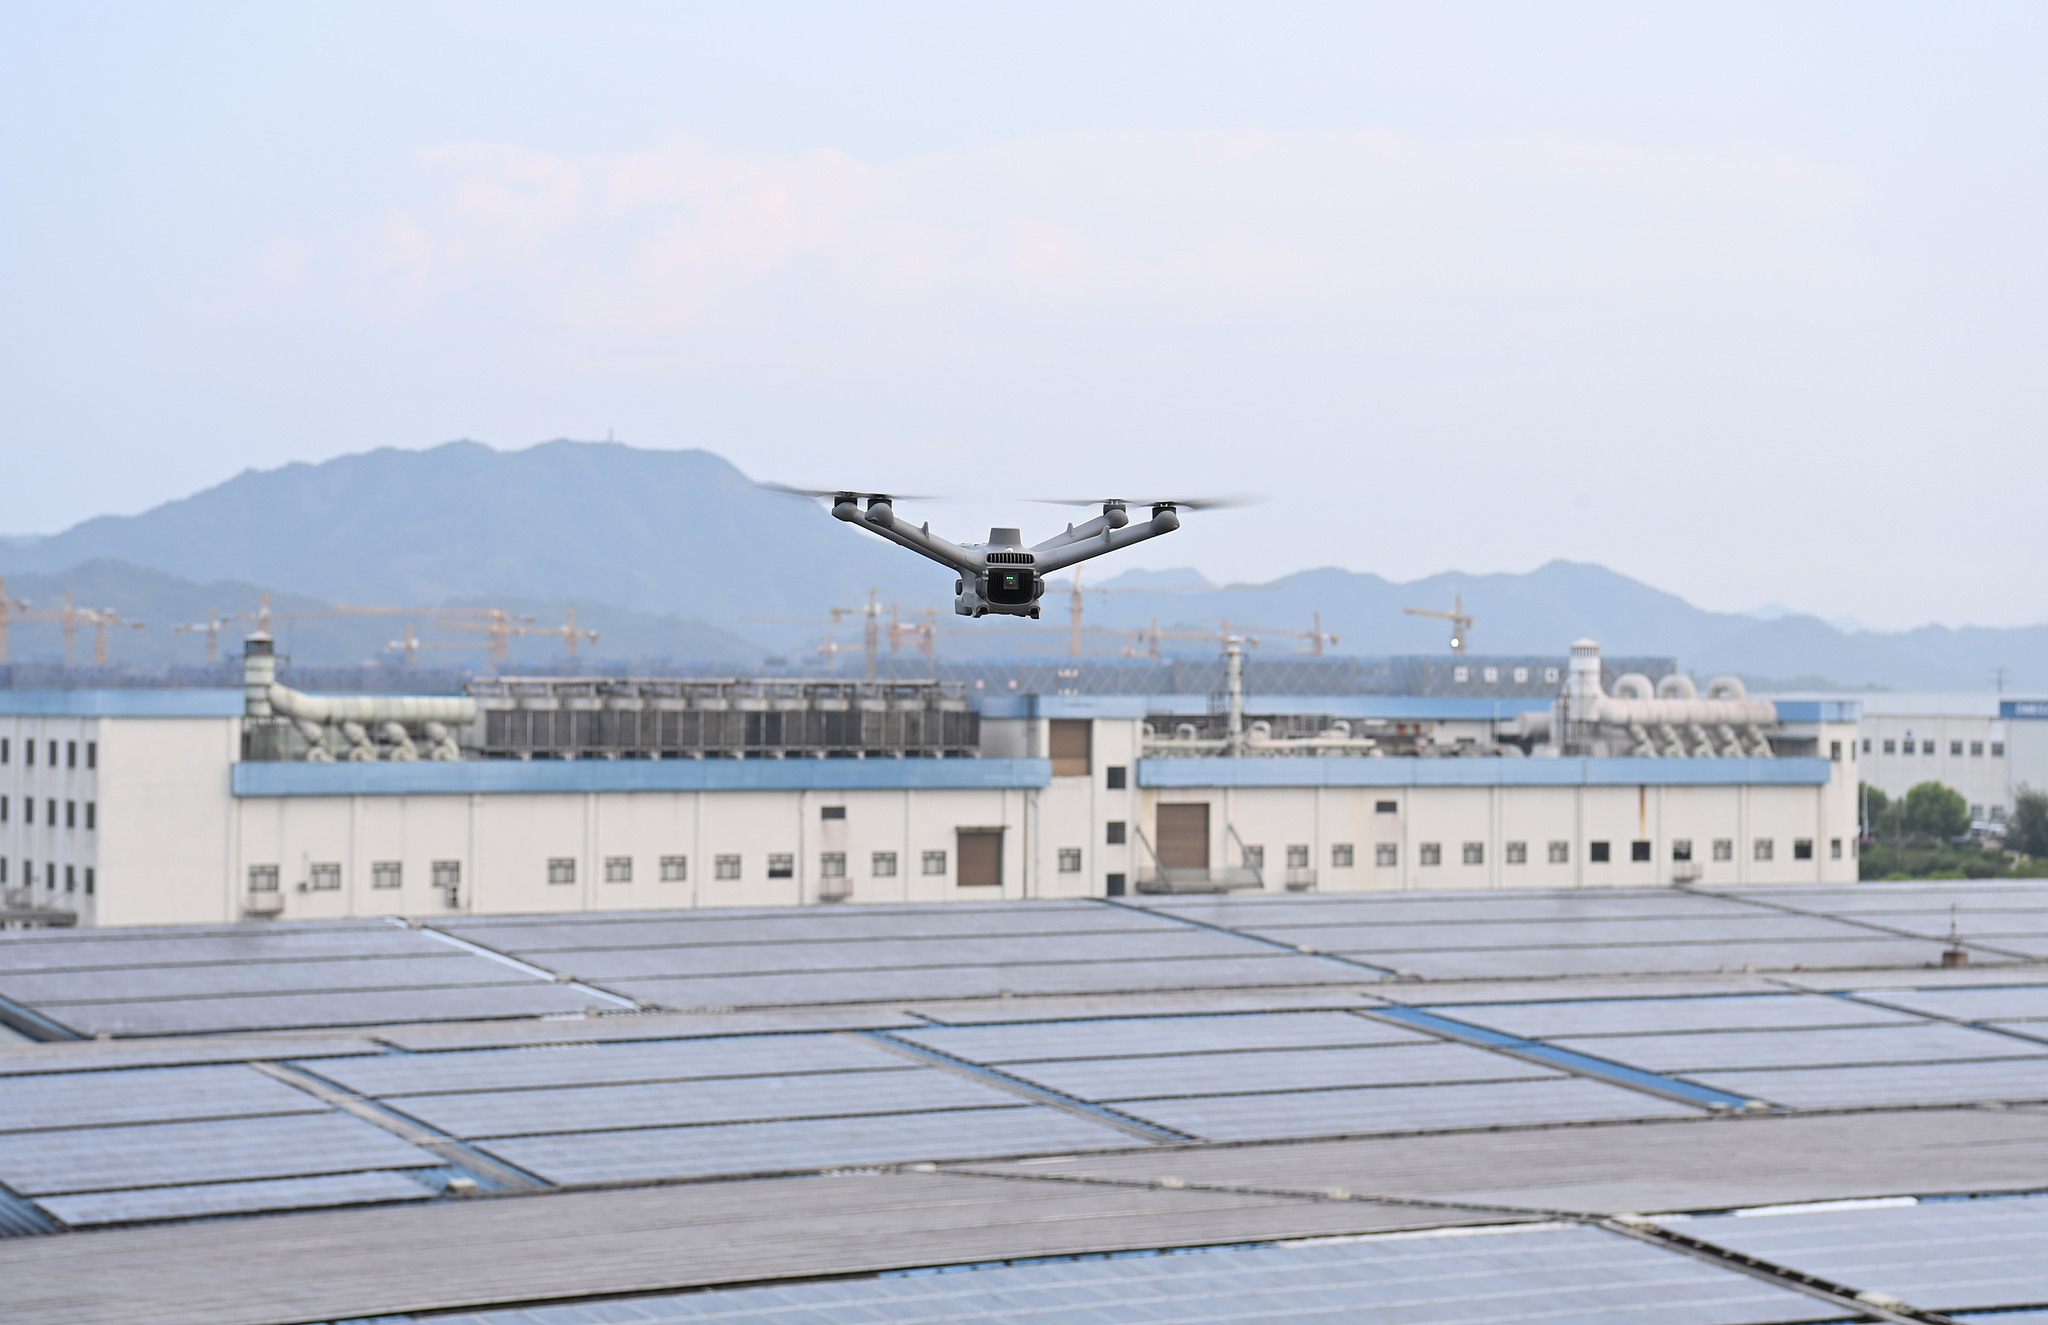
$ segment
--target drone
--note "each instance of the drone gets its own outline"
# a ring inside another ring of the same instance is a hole
[[[762,484],[773,490],[799,496],[831,499],[833,517],[865,529],[955,571],[955,609],[958,615],[980,618],[990,613],[1038,619],[1047,574],[1179,529],[1181,509],[1204,509],[1239,504],[1233,500],[1199,499],[1132,501],[1121,499],[1054,501],[1049,504],[1101,507],[1101,515],[1027,548],[1017,527],[992,527],[986,544],[960,544],[931,533],[929,522],[913,526],[895,513],[896,496],[884,493],[790,488],[779,484]],[[1151,519],[1132,525],[1129,506],[1150,507]]]

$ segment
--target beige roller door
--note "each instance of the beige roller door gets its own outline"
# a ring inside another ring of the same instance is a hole
[[[1002,830],[998,828],[961,828],[956,835],[957,865],[957,885],[963,887],[1000,887],[1002,883]]]
[[[1209,805],[1205,803],[1161,804],[1157,807],[1157,849],[1159,864],[1166,869],[1207,869],[1209,865]]]

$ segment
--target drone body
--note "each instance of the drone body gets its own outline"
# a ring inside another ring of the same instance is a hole
[[[784,493],[831,498],[834,517],[865,529],[951,569],[955,574],[955,612],[975,618],[992,613],[1038,619],[1045,575],[1180,528],[1178,507],[1210,504],[1186,501],[1150,501],[1151,519],[1133,526],[1124,500],[1102,500],[1101,515],[1027,548],[1017,527],[993,527],[985,544],[960,544],[931,533],[929,523],[917,527],[898,519],[889,494],[791,489],[771,484]]]

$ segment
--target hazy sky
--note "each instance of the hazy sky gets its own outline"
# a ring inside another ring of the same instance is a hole
[[[1329,563],[1398,577],[1592,559],[1721,610],[1776,602],[1885,625],[2048,621],[2048,278],[2048,8],[2037,4],[815,4],[15,4],[0,7],[0,532],[50,532],[93,514],[139,510],[250,468],[468,436],[510,449],[561,435],[718,450],[757,476],[976,497],[929,509],[945,532],[1057,518],[1004,497],[1266,492],[1267,506],[1200,518],[1125,564],[1190,565],[1235,581]],[[461,493],[392,493],[426,517]]]

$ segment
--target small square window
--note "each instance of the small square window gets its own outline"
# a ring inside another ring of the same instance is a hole
[[[275,865],[253,865],[248,868],[248,889],[252,892],[275,892],[279,890],[279,867]]]
[[[1376,844],[1374,851],[1376,867],[1395,867],[1398,863],[1398,845],[1390,843]]]
[[[828,821],[838,820],[843,822],[846,818],[846,807],[843,805],[821,806],[821,819]]]
[[[1544,673],[1544,679],[1546,683],[1557,683],[1561,676],[1560,669],[1556,667],[1546,667]]]
[[[1972,820],[1980,820],[1984,817],[1982,804],[1973,803],[1969,807],[1969,815]]]
[[[1975,741],[1970,743],[1970,755],[1973,757],[1982,757],[1984,753],[1984,743],[1980,741]]]
[[[1597,841],[1589,843],[1589,863],[1608,863],[1610,859],[1610,843],[1606,841]]]
[[[1106,771],[1106,788],[1110,790],[1116,790],[1127,789],[1127,766],[1107,766]]]
[[[1527,864],[1527,843],[1523,841],[1512,841],[1504,844],[1504,863],[1512,865]]]
[[[879,851],[871,853],[871,876],[879,878],[896,877],[898,870],[898,857],[895,851]]]
[[[1471,866],[1482,865],[1484,861],[1484,844],[1480,842],[1465,842],[1462,846],[1462,860],[1465,865]]]
[[[1396,814],[1399,808],[1398,802],[1390,800],[1380,800],[1375,803],[1375,812],[1379,814]]]
[[[604,881],[609,884],[631,883],[633,875],[633,862],[631,857],[622,856],[604,858]]]
[[[1990,747],[1990,753],[1992,757],[2003,757],[2005,754],[2005,746],[2003,742],[1999,742],[1993,741]]]
[[[770,853],[767,858],[767,878],[772,879],[785,879],[794,877],[794,853]]]
[[[687,855],[664,855],[659,858],[659,882],[687,882]]]
[[[716,880],[729,881],[738,880],[742,877],[741,856],[737,854],[722,854],[714,856],[714,876]]]
[[[1108,821],[1105,825],[1106,834],[1105,839],[1107,845],[1122,845],[1126,843],[1127,833],[1127,824],[1123,821]]]
[[[572,858],[550,858],[547,863],[547,881],[549,885],[573,885],[576,881],[576,861]]]
[[[1082,850],[1078,848],[1060,848],[1057,853],[1059,873],[1079,873],[1082,869]]]
[[[1950,750],[1949,752],[1952,757],[1960,757],[1963,753],[1963,742],[1959,740],[1954,740],[1950,742]]]
[[[1487,683],[1497,683],[1499,679],[1499,671],[1497,667],[1489,666],[1483,669],[1483,680]]]
[[[1453,678],[1455,683],[1466,683],[1469,679],[1470,669],[1466,667],[1461,666],[1453,668]]]
[[[1733,860],[1733,844],[1732,839],[1715,839],[1712,844],[1712,860],[1719,862],[1727,862]]]
[[[1882,742],[1882,753],[1887,754],[1891,754],[1895,753],[1895,740],[1887,739]]]
[[[1513,671],[1513,678],[1516,684],[1526,684],[1529,679],[1529,669],[1525,667],[1516,667]]]
[[[1348,843],[1332,844],[1331,853],[1331,864],[1333,868],[1348,869],[1354,867],[1354,845]]]
[[[1652,843],[1645,840],[1638,840],[1631,843],[1631,861],[1636,862],[1649,862],[1652,858]]]
[[[1812,860],[1814,855],[1814,842],[1810,839],[1795,839],[1793,846],[1793,856],[1795,860]]]
[[[1690,839],[1674,839],[1672,843],[1672,860],[1676,862],[1690,862],[1693,858],[1692,843]]]
[[[1548,864],[1568,864],[1570,860],[1570,846],[1567,840],[1551,840],[1548,844],[1547,854]]]
[[[924,876],[944,876],[947,872],[947,852],[943,850],[929,850],[921,853],[921,871]]]
[[[1843,839],[1833,837],[1830,841],[1830,859],[1839,860],[1843,858]]]
[[[1288,869],[1307,869],[1310,864],[1310,847],[1304,843],[1299,845],[1289,845],[1286,849],[1286,864]]]
[[[371,869],[371,885],[373,889],[395,889],[402,886],[402,866],[400,862],[387,862],[373,862]]]
[[[1263,845],[1246,845],[1242,847],[1244,862],[1247,867],[1255,869],[1263,869],[1265,863]]]
[[[461,878],[461,862],[444,860],[431,862],[431,878],[432,886],[442,889],[454,889],[459,887]]]
[[[1774,839],[1766,838],[1759,838],[1754,840],[1753,846],[1754,860],[1761,862],[1768,862],[1773,861],[1775,848]]]
[[[341,886],[341,864],[331,862],[310,864],[308,885],[311,890],[320,891],[339,890]]]
[[[1419,865],[1425,867],[1440,866],[1442,850],[1440,843],[1421,843],[1419,849]]]
[[[1122,873],[1109,873],[1106,877],[1106,895],[1112,897],[1125,896],[1127,887],[1127,876]]]
[[[820,879],[844,879],[847,873],[846,852],[828,852],[820,854]]]

